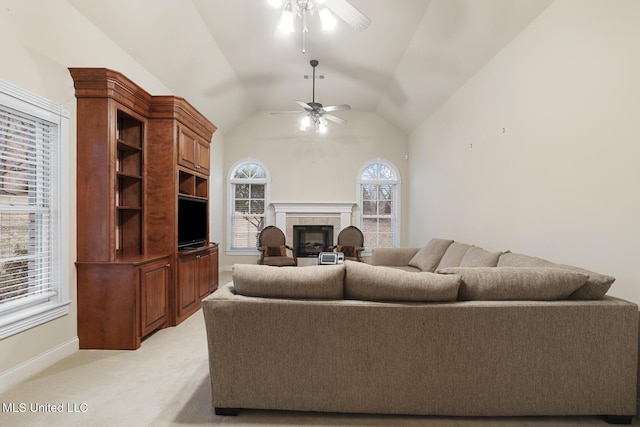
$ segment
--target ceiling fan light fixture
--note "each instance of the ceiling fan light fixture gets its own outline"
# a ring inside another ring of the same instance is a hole
[[[337,24],[337,20],[333,14],[332,14],[328,8],[323,6],[319,11],[319,15],[322,25],[323,31],[329,31],[334,30]]]
[[[320,116],[316,126],[316,132],[320,133],[321,134],[326,134],[328,129],[327,125],[327,121],[324,117]]]
[[[311,124],[311,121],[309,116],[307,115],[305,116],[304,116],[300,122],[299,126],[299,130],[304,131],[306,131]]]
[[[279,31],[286,33],[292,33],[294,30],[294,14],[291,2],[289,1],[285,6],[280,19],[278,26]]]

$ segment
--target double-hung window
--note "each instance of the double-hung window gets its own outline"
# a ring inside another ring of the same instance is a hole
[[[68,274],[60,259],[60,147],[63,142],[67,145],[69,114],[66,108],[0,80],[0,339],[45,322],[68,313],[68,283],[62,283],[61,278]]]
[[[366,164],[361,171],[359,181],[360,222],[364,237],[364,244],[367,249],[379,247],[388,248],[397,246],[398,238],[399,196],[399,175],[396,169],[391,163],[378,159]]]
[[[257,247],[257,237],[264,227],[266,218],[268,175],[265,167],[255,160],[246,160],[236,165],[231,171],[229,178],[229,204],[230,208],[228,250],[234,252],[255,254]]]

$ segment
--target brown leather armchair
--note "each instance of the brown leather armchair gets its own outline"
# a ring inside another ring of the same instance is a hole
[[[363,262],[361,254],[364,249],[364,238],[363,234],[359,228],[354,226],[348,226],[340,231],[337,238],[337,244],[329,249],[344,253],[345,259],[354,261]]]
[[[258,237],[258,249],[261,255],[258,264],[274,266],[297,266],[297,259],[294,248],[286,244],[286,239],[284,233],[278,228],[274,226],[266,226],[260,233]],[[290,251],[292,255],[290,257],[287,251]]]

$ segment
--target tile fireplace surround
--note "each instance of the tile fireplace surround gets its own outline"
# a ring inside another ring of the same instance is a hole
[[[352,213],[356,204],[355,202],[271,202],[275,212],[275,226],[281,229],[285,234],[287,242],[293,242],[293,225],[333,225],[334,231],[334,244],[337,240],[337,234],[344,228],[352,225]]]

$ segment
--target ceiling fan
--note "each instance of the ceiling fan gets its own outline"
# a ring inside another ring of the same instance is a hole
[[[272,114],[277,114],[298,113],[305,112],[306,114],[300,122],[300,130],[305,131],[310,128],[314,128],[317,133],[326,133],[327,129],[327,119],[338,124],[345,124],[346,120],[328,113],[335,111],[346,110],[350,110],[351,106],[347,104],[329,106],[325,106],[315,101],[316,68],[319,63],[316,59],[309,62],[313,69],[313,73],[312,78],[313,82],[312,93],[312,101],[307,103],[302,101],[293,101],[304,109],[301,111],[290,111],[272,112]]]
[[[337,22],[335,15],[357,31],[361,31],[367,28],[371,22],[369,18],[363,14],[350,3],[346,0],[284,0],[284,6],[282,12],[278,26],[279,31],[286,33],[290,33],[294,31],[294,22],[295,16],[299,16],[302,20],[302,29],[303,45],[302,52],[306,54],[306,33],[308,33],[307,19],[317,10],[321,21],[323,30],[327,31],[332,29],[336,26]],[[273,7],[282,7],[283,0],[267,0]]]

